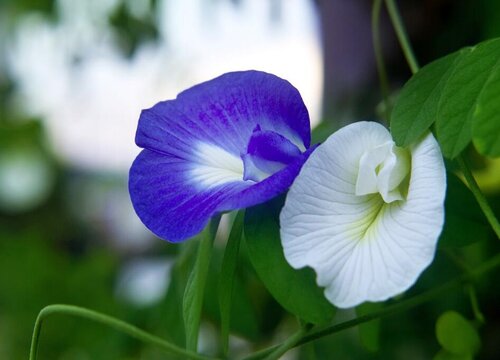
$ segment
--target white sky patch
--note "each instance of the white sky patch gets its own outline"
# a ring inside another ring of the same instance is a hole
[[[149,108],[160,100],[172,99],[182,90],[230,71],[254,69],[273,73],[289,81],[298,88],[310,113],[313,126],[319,122],[323,83],[323,64],[318,15],[314,5],[310,0],[289,0],[277,2],[279,11],[273,11],[273,2],[266,0],[245,0],[236,5],[230,0],[209,1],[201,0],[160,0],[156,9],[151,8],[152,1],[125,1],[135,16],[153,17],[160,35],[156,41],[140,44],[133,56],[129,58],[122,54],[118,46],[117,35],[109,23],[109,17],[121,2],[117,0],[89,0],[85,1],[57,0],[58,23],[32,14],[21,18],[5,52],[8,74],[16,83],[17,97],[13,107],[31,116],[40,116],[44,121],[54,152],[63,160],[85,170],[111,171],[125,173],[139,151],[133,141],[141,109]]]
[[[40,149],[28,147],[24,149],[0,150],[0,209],[6,212],[15,213],[30,210],[41,204],[49,195],[55,183],[55,177],[54,170],[46,158],[40,154]]]
[[[124,299],[128,302],[136,306],[141,307],[151,306],[161,300],[166,292],[170,282],[170,276],[174,261],[171,259],[164,259],[156,258],[154,259],[143,259],[135,260],[125,264],[120,273],[116,290],[117,297]]]
[[[325,288],[325,295],[330,302],[339,308],[349,308],[366,301],[383,301],[408,289],[433,259],[437,242],[444,222],[444,202],[446,187],[445,167],[439,146],[430,133],[419,143],[406,150],[395,147],[387,129],[378,123],[360,122],[345,127],[336,132],[311,155],[290,189],[280,216],[281,238],[286,258],[293,268],[312,267],[316,272],[318,285]],[[401,186],[405,186],[404,191],[398,192]]]
[[[198,183],[202,188],[213,187],[236,181],[243,181],[243,176],[244,168],[242,159],[215,145],[201,142],[196,145],[195,154],[197,160],[190,172],[192,181]]]

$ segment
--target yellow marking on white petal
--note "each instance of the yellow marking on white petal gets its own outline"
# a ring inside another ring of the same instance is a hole
[[[362,241],[369,237],[377,228],[380,219],[382,213],[383,215],[384,207],[388,205],[383,201],[381,196],[377,194],[378,195],[371,195],[377,198],[371,206],[357,216],[356,219],[347,224],[347,232],[352,231],[359,234],[358,239]]]
[[[200,142],[196,147],[195,154],[198,159],[191,171],[191,178],[194,182],[198,183],[203,187],[213,187],[230,182],[238,181],[242,181],[244,168],[241,158],[236,156],[217,146],[212,144]]]

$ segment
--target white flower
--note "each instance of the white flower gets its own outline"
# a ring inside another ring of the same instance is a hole
[[[383,301],[408,289],[433,259],[438,238],[444,222],[444,202],[446,186],[445,168],[439,146],[431,133],[407,150],[395,146],[389,132],[380,124],[369,122],[359,122],[345,127],[335,133],[310,156],[291,188],[280,216],[282,242],[286,259],[293,268],[312,267],[317,274],[317,284],[325,288],[325,295],[330,302],[341,308],[353,307],[365,301]]]

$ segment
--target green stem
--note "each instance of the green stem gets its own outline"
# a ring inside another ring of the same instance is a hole
[[[481,324],[485,323],[484,317],[479,307],[476,291],[474,285],[471,283],[465,285],[465,287],[468,293],[473,313],[476,320]],[[453,250],[449,248],[445,248],[444,251],[448,256],[457,266],[459,268],[466,273],[469,273],[471,269],[464,260],[457,256]]]
[[[40,311],[35,323],[30,351],[29,360],[35,360],[37,357],[38,343],[43,321],[49,316],[55,314],[59,314],[80,317],[106,325],[114,329],[144,342],[160,348],[167,353],[177,355],[187,359],[208,360],[212,358],[197,354],[183,349],[162,339],[123,321],[107,315],[91,310],[77,306],[60,304],[48,305]]]
[[[307,327],[302,327],[301,329],[291,336],[284,342],[269,354],[266,358],[266,360],[276,360],[278,359],[289,350],[295,347],[307,332],[309,328]]]
[[[201,318],[203,299],[207,275],[209,270],[212,246],[220,220],[220,215],[213,218],[210,223],[202,233],[194,266],[186,284],[183,301],[183,314],[186,336],[186,348],[191,351],[196,352],[197,348]]]
[[[407,33],[402,22],[400,15],[394,0],[385,0],[385,3],[394,28],[405,57],[410,68],[412,73],[414,74],[419,71],[419,66],[415,56],[408,39]]]
[[[457,159],[458,163],[463,174],[468,184],[471,191],[475,197],[480,207],[494,231],[498,238],[500,239],[500,224],[494,214],[485,197],[481,191],[474,177],[463,156],[459,155]]]
[[[500,266],[500,254],[485,262],[480,266],[463,275],[458,277],[443,284],[436,288],[431,289],[411,298],[396,303],[388,306],[378,311],[338,324],[316,329],[300,338],[293,347],[305,344],[319,339],[379,318],[385,317],[411,309],[429,301],[447,292],[452,289],[469,282],[482,275],[491,271]],[[278,349],[281,345],[275,345],[250,355],[246,360],[254,360],[261,359]]]
[[[466,289],[468,293],[472,309],[476,320],[481,324],[485,323],[484,317],[479,307],[476,291],[474,285],[470,283],[466,285]],[[453,262],[464,272],[469,273],[471,268],[458,256],[449,247],[443,250]]]
[[[391,107],[389,100],[389,90],[388,79],[384,61],[380,38],[380,14],[383,0],[374,0],[372,8],[372,39],[380,85],[384,103],[386,120],[389,121],[390,117]]]
[[[485,324],[485,319],[479,307],[479,305],[475,288],[472,284],[469,284],[467,288],[468,290],[470,300],[475,319],[481,324]]]
[[[223,355],[226,356],[228,351],[230,326],[230,319],[234,281],[236,274],[236,270],[243,229],[244,218],[245,210],[241,210],[237,212],[232,227],[226,246],[219,276],[218,291],[218,295],[221,323],[220,327],[222,351]]]

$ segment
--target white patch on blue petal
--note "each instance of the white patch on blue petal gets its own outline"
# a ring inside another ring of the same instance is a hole
[[[297,146],[297,147],[302,153],[306,151],[307,150],[304,144],[302,139],[297,135],[293,133],[291,133],[287,136],[287,139],[295,145]]]
[[[199,142],[196,147],[194,152],[195,158],[195,162],[190,172],[190,179],[204,188],[214,187],[228,183],[238,181],[243,181],[243,176],[244,168],[242,159],[213,144]]]

